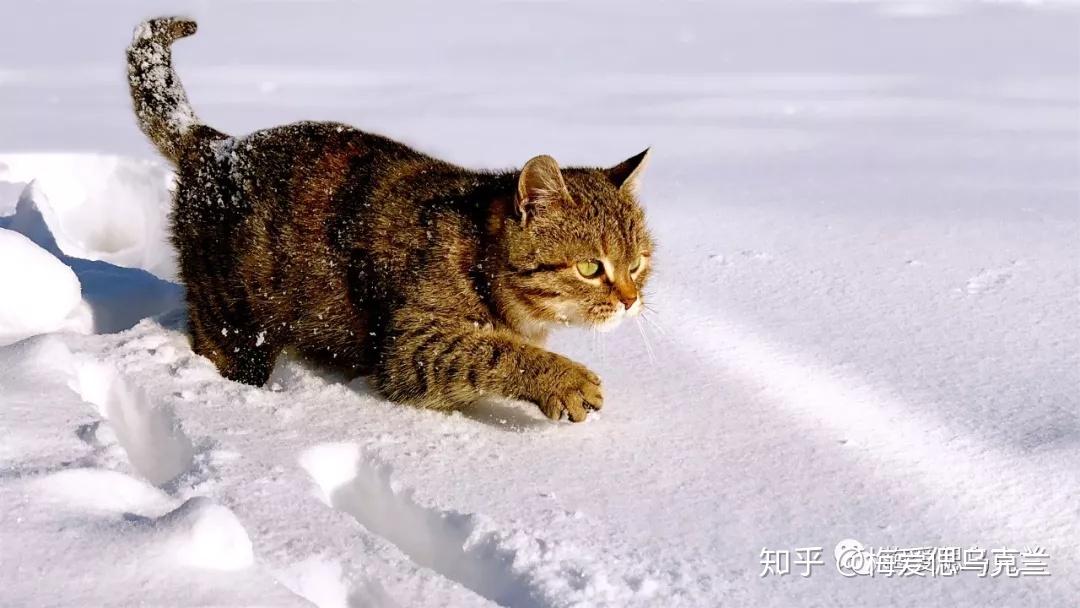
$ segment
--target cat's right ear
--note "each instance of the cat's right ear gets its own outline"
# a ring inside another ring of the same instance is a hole
[[[569,200],[569,194],[559,167],[555,159],[547,155],[540,155],[529,160],[523,167],[519,176],[517,191],[515,199],[515,210],[523,226],[527,224],[529,220],[536,212],[544,207],[553,203]]]

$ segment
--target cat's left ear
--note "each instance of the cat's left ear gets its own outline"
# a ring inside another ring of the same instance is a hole
[[[523,226],[527,223],[536,212],[551,204],[570,200],[568,191],[560,169],[555,159],[547,155],[540,155],[529,160],[522,169],[518,181],[518,186],[515,201],[515,208]]]
[[[644,169],[648,163],[651,148],[648,148],[640,153],[611,168],[606,170],[606,174],[613,184],[622,191],[632,194],[636,192],[640,178]]]

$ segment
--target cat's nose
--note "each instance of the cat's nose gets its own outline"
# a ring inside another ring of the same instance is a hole
[[[623,304],[628,311],[635,302],[639,296],[637,287],[631,280],[616,280],[614,286],[617,297]]]

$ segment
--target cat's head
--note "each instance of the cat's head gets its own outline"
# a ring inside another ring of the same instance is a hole
[[[636,189],[648,157],[647,150],[609,169],[575,168],[561,169],[551,156],[535,156],[522,169],[517,180],[517,190],[509,217],[501,226],[508,265],[499,281],[510,312],[520,320],[542,326],[559,323],[587,326],[604,331],[616,327],[624,318],[639,315],[643,307],[644,287],[650,275],[654,245],[646,225],[644,213],[636,198]]]

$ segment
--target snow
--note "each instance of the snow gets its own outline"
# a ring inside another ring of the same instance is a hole
[[[87,323],[80,323],[84,318],[79,280],[69,268],[21,234],[0,227],[0,285],[9,286],[0,305],[0,344],[11,343],[33,335],[67,329],[81,329]]]
[[[33,182],[36,188],[33,198],[59,249],[65,255],[88,260],[99,260],[120,266],[143,269],[167,280],[176,280],[175,254],[167,243],[168,227],[166,215],[170,206],[171,173],[158,162],[105,155],[60,154],[56,153],[8,155],[0,152],[0,181],[16,184]]]
[[[1075,52],[1080,10],[1068,2],[503,3],[375,6],[341,2],[130,3],[110,0],[89,5],[20,4],[19,23],[49,23],[49,45],[38,27],[8,28],[0,47],[0,605],[516,606],[895,605],[1071,605],[1080,594],[1080,302],[1080,59]],[[604,378],[606,407],[581,424],[552,423],[526,404],[492,401],[452,416],[388,404],[366,386],[285,357],[262,390],[227,382],[189,347],[166,217],[172,175],[136,127],[127,96],[123,53],[134,25],[149,15],[187,13],[200,21],[200,33],[176,43],[174,57],[198,116],[232,135],[298,119],[339,120],[382,133],[469,167],[506,167],[547,152],[564,164],[610,164],[652,145],[641,191],[657,241],[656,274],[646,296],[653,322],[600,335],[569,329],[556,334],[552,347],[588,365]],[[834,564],[843,547],[1045,548],[1050,577],[844,578]],[[810,576],[762,577],[761,550],[819,546],[825,563]]]

